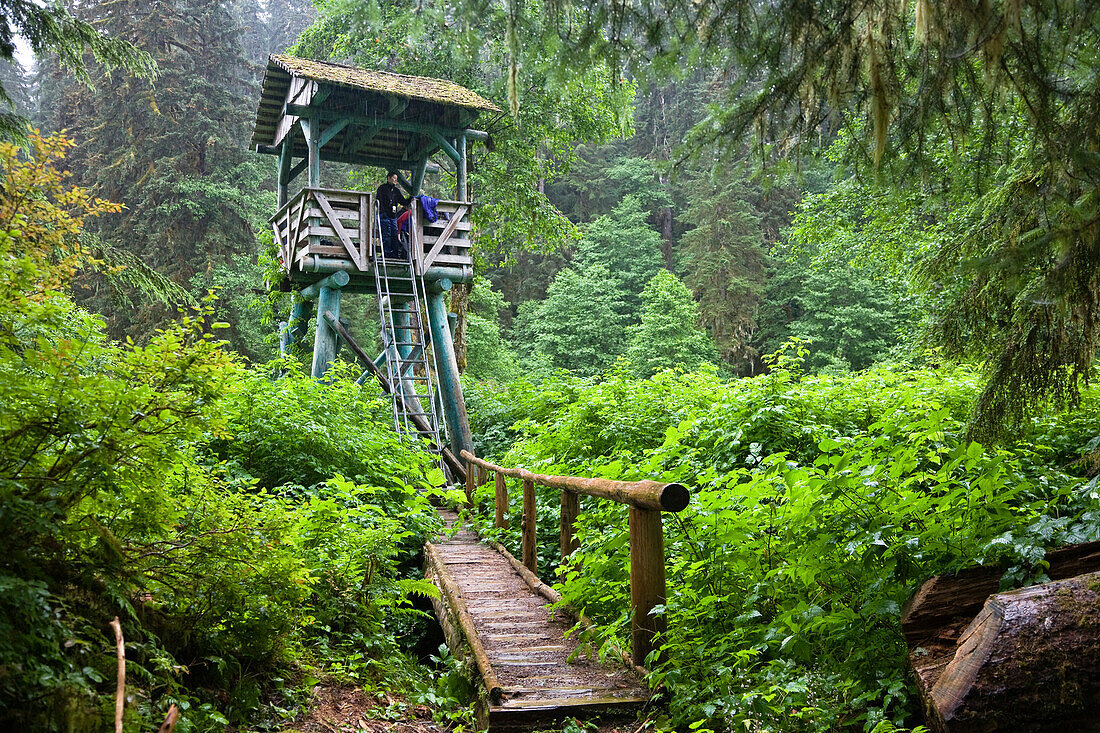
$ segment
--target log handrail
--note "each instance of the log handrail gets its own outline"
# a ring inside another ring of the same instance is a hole
[[[612,500],[639,508],[672,512],[682,511],[689,504],[690,496],[687,488],[680,483],[667,483],[650,480],[634,481],[621,481],[605,479],[536,474],[521,468],[506,468],[481,459],[464,450],[459,454],[467,461],[487,470],[497,472],[506,476],[523,480],[531,480],[537,485]]]
[[[508,497],[503,476],[520,479],[523,487],[523,502],[521,531],[523,565],[533,573],[537,573],[534,485],[559,489],[561,493],[561,551],[563,560],[576,548],[575,521],[579,511],[578,494],[613,500],[629,506],[629,527],[633,657],[636,664],[643,665],[647,657],[657,649],[653,639],[667,630],[665,617],[652,615],[653,608],[666,602],[666,583],[661,511],[680,512],[689,504],[690,496],[687,486],[677,483],[665,483],[651,480],[629,481],[536,474],[521,468],[506,468],[477,457],[465,449],[459,454],[467,463],[467,498],[471,498],[480,473],[475,467],[495,473],[495,525],[506,529]]]

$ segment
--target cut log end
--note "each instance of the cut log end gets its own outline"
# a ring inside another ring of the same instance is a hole
[[[1100,731],[1100,677],[1096,673],[1100,666],[1100,571],[1072,578],[990,596],[979,614],[959,637],[954,653],[930,690],[922,686],[922,697],[933,728],[942,733],[961,731]]]

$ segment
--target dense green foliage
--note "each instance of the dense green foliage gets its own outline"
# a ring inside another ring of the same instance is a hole
[[[687,287],[668,271],[660,270],[649,282],[641,293],[642,307],[639,323],[628,328],[629,345],[625,356],[640,376],[649,376],[671,365],[695,371],[705,362],[717,362],[717,354],[705,331],[697,325],[700,319],[697,307]]]
[[[968,408],[980,380],[970,368],[873,369],[856,376],[806,376],[801,370],[807,352],[794,346],[781,353],[770,375],[727,383],[710,373],[663,373],[642,381],[617,371],[598,383],[571,378],[478,389],[471,405],[484,440],[481,450],[504,463],[549,473],[628,479],[655,477],[691,485],[694,499],[686,512],[665,519],[669,582],[667,660],[655,667],[654,679],[670,687],[672,724],[717,730],[774,729],[788,731],[889,730],[889,724],[915,725],[916,707],[904,663],[905,646],[898,627],[899,609],[924,578],[973,564],[1005,563],[1013,582],[1041,578],[1044,547],[1098,538],[1100,499],[1091,483],[1066,472],[1065,464],[1091,450],[1096,403],[1090,395],[1085,410],[1058,421],[1038,423],[1015,449],[988,450],[963,438]],[[625,649],[629,643],[628,551],[625,507],[583,498],[578,530],[581,548],[567,560],[561,590],[566,600],[605,624],[606,634]],[[540,563],[548,579],[557,563],[557,493],[539,492]]]
[[[431,458],[393,434],[380,396],[343,379],[326,386],[292,375],[272,384],[268,371],[250,371],[225,349],[209,304],[161,329],[145,345],[117,344],[107,339],[102,318],[81,309],[59,290],[88,257],[80,242],[83,220],[118,208],[64,182],[56,167],[67,146],[64,140],[32,137],[34,155],[22,162],[11,145],[3,147],[5,180],[0,188],[0,252],[6,264],[0,284],[0,610],[0,726],[20,729],[102,731],[113,713],[114,645],[107,622],[118,615],[127,641],[127,730],[149,730],[175,702],[187,711],[176,730],[193,731],[280,718],[297,704],[310,672],[366,677],[379,662],[392,667],[408,593],[433,593],[426,582],[405,578],[425,537],[439,525],[427,499],[443,481]]]
[[[477,280],[451,291],[476,452],[545,473],[678,480],[693,487],[692,505],[666,522],[669,632],[652,677],[672,692],[663,730],[884,731],[918,724],[898,623],[900,606],[925,577],[970,565],[1003,563],[1008,584],[1042,580],[1044,548],[1098,537],[1098,394],[1084,389],[1100,335],[1098,6],[1088,3],[781,0],[671,3],[316,0],[96,0],[62,4],[0,0],[0,102],[77,142],[25,132],[15,115],[0,109],[0,136],[21,136],[28,149],[0,148],[0,728],[102,731],[111,715],[115,660],[108,622],[118,615],[127,640],[127,731],[152,729],[172,702],[186,709],[177,731],[274,726],[300,708],[317,680],[381,685],[446,706],[460,696],[449,674],[430,692],[401,650],[419,634],[409,596],[435,592],[416,577],[418,548],[440,525],[428,499],[450,498],[430,457],[392,432],[386,401],[343,362],[328,385],[300,377],[299,354],[271,365],[273,320],[285,304],[256,262],[273,208],[272,161],[245,151],[265,54],[283,51],[458,81],[509,110],[477,121],[493,142],[470,146]],[[556,494],[539,494],[540,563],[546,578],[602,625],[596,645],[629,637],[625,510],[585,499],[576,555],[558,558]],[[365,346],[376,339],[374,304],[353,294],[340,307]],[[374,188],[380,173],[325,164],[324,185]],[[450,197],[455,166],[444,158],[426,191]],[[39,55],[35,70],[10,65],[20,33]]]

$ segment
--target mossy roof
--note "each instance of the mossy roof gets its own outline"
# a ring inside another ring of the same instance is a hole
[[[274,65],[292,75],[341,86],[406,98],[493,112],[501,111],[496,105],[462,86],[447,80],[398,74],[372,70],[354,66],[306,59],[285,55],[271,55],[268,66]]]

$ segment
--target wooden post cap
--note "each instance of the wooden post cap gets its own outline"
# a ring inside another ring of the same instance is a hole
[[[678,483],[670,483],[665,486],[661,493],[660,498],[661,507],[663,511],[674,512],[679,512],[686,508],[690,501],[690,493],[686,486]]]

